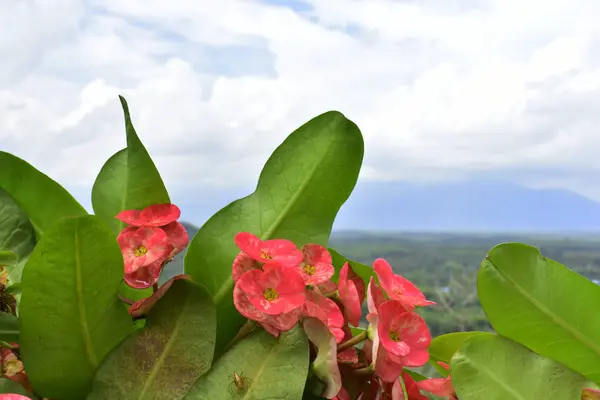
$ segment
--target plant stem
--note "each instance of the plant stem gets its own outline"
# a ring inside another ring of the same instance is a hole
[[[371,365],[369,365],[367,366],[362,368],[351,370],[353,374],[362,375],[370,375],[374,372]]]
[[[255,321],[251,320],[247,320],[247,321],[241,328],[233,339],[226,346],[224,351],[226,351],[232,346],[239,341],[249,334],[256,326],[256,325]]]
[[[340,352],[357,344],[360,343],[368,338],[368,331],[366,330],[355,336],[345,342],[341,343],[337,348],[337,351]]]
[[[132,305],[134,304],[134,301],[120,294],[118,295],[120,299],[120,300],[127,304]]]
[[[153,293],[156,293],[157,292],[159,287],[158,288],[158,283],[154,283],[152,287],[153,291]]]

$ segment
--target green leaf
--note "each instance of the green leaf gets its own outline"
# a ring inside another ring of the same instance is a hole
[[[281,333],[278,340],[274,338],[264,330],[257,330],[235,345],[219,359],[215,363],[210,371],[199,379],[184,399],[189,400],[213,400],[222,399],[251,400],[300,399],[304,390],[309,364],[309,350],[307,338],[303,330],[298,325],[289,331]],[[243,384],[238,388],[234,382],[234,372],[242,378]]]
[[[14,252],[7,250],[0,250],[0,266],[14,266],[18,262],[18,258],[16,254]]]
[[[124,228],[124,223],[114,218],[118,213],[125,210],[142,209],[153,204],[170,203],[170,199],[162,179],[153,161],[137,135],[132,123],[127,103],[123,97],[119,96],[124,111],[127,143],[127,148],[118,152],[109,159],[102,168],[94,184],[92,191],[92,203],[95,214],[107,222],[116,235]]]
[[[7,191],[16,201],[29,218],[38,238],[54,224],[64,217],[87,215],[86,210],[59,184],[23,160],[8,153],[0,151],[0,187]]]
[[[31,393],[28,393],[22,385],[9,379],[4,378],[0,378],[0,394],[18,394],[22,395],[27,396],[33,399],[34,398]]]
[[[361,278],[365,284],[367,288],[371,277],[374,278],[376,283],[378,283],[378,279],[372,267],[348,259],[340,254],[335,250],[329,247],[329,251],[332,257],[332,262],[335,268],[335,273],[332,278],[336,283],[338,279],[340,271],[345,263],[348,262],[353,272]]]
[[[600,316],[597,311],[597,304],[600,304],[600,287],[555,261],[542,257],[537,248],[517,243],[509,243],[493,247],[481,265],[478,276],[478,295],[481,303],[494,330],[499,334],[522,344],[540,354],[555,360],[580,373],[599,384],[600,381],[600,341]]]
[[[418,372],[405,368],[404,367],[404,371],[406,371],[414,380],[418,382],[419,381],[429,379],[429,378],[423,375]]]
[[[493,335],[493,333],[477,331],[471,332],[455,332],[439,336],[433,339],[431,342],[429,350],[430,356],[430,362],[436,369],[439,372],[444,376],[448,376],[448,371],[436,363],[440,361],[449,364],[453,355],[457,352],[466,340],[476,335]]]
[[[30,253],[35,245],[35,233],[28,217],[9,193],[0,188],[0,250],[6,250],[10,251],[16,255],[18,259],[25,257]],[[0,264],[2,262],[0,257]]]
[[[467,340],[451,360],[452,381],[460,400],[545,400],[549,399],[574,400],[580,399],[582,389],[589,386],[590,382],[580,375],[551,360],[539,355],[516,343],[495,335],[476,335]]]
[[[153,292],[152,288],[138,289],[133,288],[126,284],[123,280],[119,288],[118,294],[122,296],[133,301],[137,301],[151,296]]]
[[[32,253],[23,274],[20,314],[21,326],[20,342],[25,370],[36,392],[45,397],[65,399],[81,399],[89,392],[97,367],[111,350],[133,331],[131,319],[117,296],[117,291],[123,276],[123,261],[121,253],[113,234],[97,216],[88,216],[64,219],[47,231]]]
[[[262,170],[255,192],[244,198],[233,202],[212,216],[196,234],[189,245],[185,259],[185,272],[207,287],[217,305],[218,331],[217,353],[231,340],[244,322],[244,318],[234,309],[232,296],[233,284],[231,276],[231,265],[239,250],[234,243],[235,234],[244,231],[251,232],[264,240],[278,238],[290,239],[300,246],[307,243],[326,245],[337,213],[354,188],[363,158],[363,138],[357,126],[338,112],[328,112],[313,119],[296,130],[273,153]]]
[[[0,341],[11,343],[19,343],[19,321],[17,317],[11,314],[3,312],[0,312]]]
[[[216,312],[210,296],[202,286],[187,280],[175,280],[165,295],[155,305],[148,316],[146,327],[122,343],[103,363],[96,376],[92,393],[88,396],[87,400],[116,399],[160,399],[171,400],[182,399],[197,379],[209,369],[212,361],[216,336]]]

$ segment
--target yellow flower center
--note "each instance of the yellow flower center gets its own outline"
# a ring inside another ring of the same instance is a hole
[[[134,250],[134,253],[136,257],[138,257],[142,256],[146,254],[148,250],[142,245],[140,246]]]
[[[264,296],[265,299],[269,301],[273,301],[277,299],[278,297],[278,293],[276,289],[271,288],[267,288],[264,292],[263,296]]]
[[[400,337],[398,333],[394,331],[390,331],[389,334],[390,339],[395,342],[399,342],[400,341]]]
[[[13,376],[18,374],[22,372],[23,370],[23,366],[22,362],[15,357],[15,359],[5,361],[4,370],[6,375],[9,376]]]
[[[312,276],[316,271],[316,267],[312,265],[308,264],[304,266],[303,269],[305,273]]]
[[[272,259],[272,257],[267,251],[263,250],[261,250],[260,255],[261,258],[266,259]]]

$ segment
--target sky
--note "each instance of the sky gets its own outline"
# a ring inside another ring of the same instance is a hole
[[[462,180],[504,180],[532,187],[564,188],[600,201],[600,29],[598,0],[187,0],[3,0],[0,7],[0,149],[14,153],[64,185],[89,209],[91,185],[107,158],[125,146],[124,122],[117,94],[127,97],[136,130],[158,167],[175,202],[190,204],[212,196],[222,196],[224,204],[251,191],[268,156],[294,129],[320,113],[336,109],[358,124],[365,138],[365,158],[359,182],[378,181],[443,182]]]

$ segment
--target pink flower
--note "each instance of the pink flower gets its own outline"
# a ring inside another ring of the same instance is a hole
[[[154,227],[143,227],[135,229],[125,229],[117,238],[120,247],[123,255],[125,266],[125,281],[131,286],[135,288],[145,288],[153,285],[158,279],[164,263],[172,250],[168,243],[167,236],[165,232],[160,228]]]
[[[300,273],[304,280],[306,285],[318,285],[327,281],[334,275],[334,268],[332,264],[332,259],[330,254],[325,247],[314,244],[307,244],[302,247],[303,259],[299,266]]]
[[[337,291],[338,288],[336,283],[330,280],[328,280],[316,286],[316,290],[325,295],[332,294]]]
[[[456,399],[455,391],[450,376],[444,378],[433,378],[420,381],[415,384],[421,389],[440,397],[447,397],[451,400]],[[438,362],[439,365],[448,370],[449,370],[449,365],[442,362]]]
[[[372,364],[374,365],[375,375],[385,382],[392,382],[398,378],[402,372],[403,366],[400,359],[390,354],[381,343],[380,336],[378,330],[380,316],[375,313],[370,313],[366,316],[372,329],[373,337],[372,344],[367,341],[365,343],[365,348],[368,344],[369,347],[366,352],[367,357],[372,359]]]
[[[242,276],[245,273],[252,270],[261,270],[261,264],[248,255],[242,251],[238,254],[234,260],[232,267],[232,277],[234,282],[237,282]]]
[[[146,226],[158,227],[167,225],[179,219],[181,213],[179,208],[173,204],[156,204],[147,207],[141,211],[137,210],[126,210],[117,214],[116,218],[130,225],[139,227]]]
[[[277,315],[270,315],[260,311],[254,307],[254,306],[240,287],[240,281],[238,281],[234,287],[233,297],[235,307],[244,317],[257,322],[267,331],[277,338],[280,331],[287,331],[293,328],[299,320],[301,314],[299,309],[296,309],[290,312]]]
[[[172,258],[183,250],[187,245],[189,241],[188,233],[185,227],[180,223],[175,221],[161,227],[167,236],[167,241],[171,249],[169,256]]]
[[[170,287],[175,280],[184,279],[190,279],[190,277],[186,275],[177,275],[170,279],[166,282],[154,293],[149,297],[137,301],[131,305],[128,311],[133,318],[138,318],[142,316],[147,315],[156,302],[161,299]]]
[[[377,328],[381,344],[396,362],[409,367],[416,367],[424,365],[429,359],[429,354],[428,350],[431,340],[431,336],[427,325],[421,316],[415,313],[406,311],[403,304],[399,301],[394,300],[390,300],[381,304],[379,308],[379,318]]]
[[[345,324],[344,317],[337,304],[332,300],[312,290],[307,290],[306,295],[306,301],[303,307],[303,313],[305,316],[312,317],[319,319],[322,323],[326,325],[338,343],[344,338],[345,334],[342,328]]]
[[[294,243],[288,240],[280,239],[276,239],[263,241],[253,234],[246,232],[241,232],[236,235],[235,240],[236,245],[244,252],[257,261],[262,263],[277,264],[286,267],[297,267],[302,261],[304,257],[302,251],[300,251]]]
[[[412,311],[417,306],[426,306],[435,304],[436,302],[428,301],[420,290],[410,281],[398,275],[394,274],[389,263],[383,259],[379,258],[374,262],[373,266],[382,288],[384,289],[390,299],[400,301],[408,311]]]
[[[380,305],[387,300],[383,291],[374,281],[374,277],[370,277],[367,294],[367,302],[369,313],[373,313],[378,314],[378,310]]]
[[[31,400],[29,397],[18,394],[0,394],[0,400]]]
[[[340,271],[340,275],[338,283],[338,289],[340,300],[344,308],[344,313],[349,323],[355,326],[358,326],[360,322],[361,312],[361,303],[356,285],[354,281],[348,279],[349,270],[350,268],[348,263],[346,262]]]
[[[396,387],[396,383],[398,384],[398,388],[400,392],[398,399],[403,400],[428,400],[428,398],[421,393],[418,384],[421,382],[416,382],[408,372],[404,371],[402,373],[402,378],[404,382],[408,398],[409,399],[403,399],[403,395],[401,386],[399,380],[395,381],[394,387]]]
[[[279,265],[267,265],[263,266],[263,270],[254,270],[246,272],[237,283],[249,300],[257,310],[270,315],[276,315],[289,312],[303,306],[306,298],[304,281],[296,269],[287,268]]]

